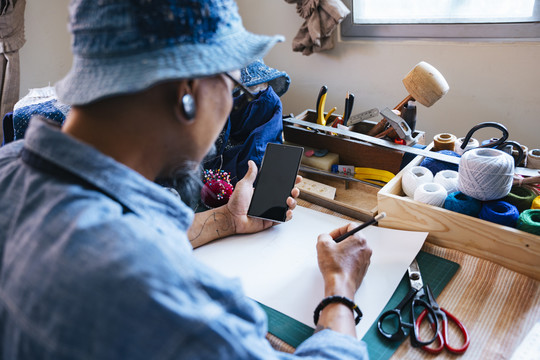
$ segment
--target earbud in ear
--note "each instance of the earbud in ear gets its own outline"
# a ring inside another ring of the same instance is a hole
[[[181,99],[182,105],[182,109],[183,113],[186,118],[186,119],[190,120],[194,119],[196,112],[195,100],[191,94],[184,94]]]

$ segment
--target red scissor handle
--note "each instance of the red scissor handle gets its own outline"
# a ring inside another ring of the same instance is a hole
[[[457,354],[461,354],[465,352],[470,344],[470,340],[468,332],[462,323],[454,316],[443,308],[440,308],[440,312],[444,313],[446,315],[446,319],[443,318],[442,325],[442,333],[440,330],[437,334],[437,341],[439,345],[436,347],[423,346],[422,349],[428,352],[436,354],[441,352],[445,346],[450,352]],[[454,322],[459,328],[463,336],[464,340],[463,344],[460,348],[456,348],[447,343],[448,335],[448,319]],[[428,311],[424,309],[417,319],[416,324],[417,328],[419,328],[421,323],[424,318],[428,313]],[[432,328],[435,327],[435,322],[431,322]]]

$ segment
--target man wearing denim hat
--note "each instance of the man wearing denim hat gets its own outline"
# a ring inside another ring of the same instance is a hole
[[[356,339],[354,314],[346,298],[352,299],[367,270],[371,251],[359,234],[337,244],[333,240],[353,225],[320,235],[317,244],[319,266],[325,282],[324,295],[330,297],[317,309],[318,331],[290,354],[275,351],[265,338],[267,327],[264,312],[243,294],[240,284],[209,269],[192,257],[192,248],[231,234],[258,232],[274,224],[246,217],[256,171],[253,164],[225,206],[196,215],[173,194],[153,182],[162,177],[185,177],[203,159],[224,124],[232,104],[231,92],[239,69],[262,56],[281,38],[249,34],[243,27],[234,2],[227,0],[188,1],[108,0],[73,0],[70,6],[70,29],[73,35],[73,65],[69,75],[56,85],[59,99],[72,107],[62,129],[36,117],[32,119],[24,140],[15,141],[0,149],[0,192],[3,196],[0,211],[0,359],[289,359],[297,358],[350,359],[366,356],[365,345]],[[299,190],[294,190],[287,202],[292,211]]]

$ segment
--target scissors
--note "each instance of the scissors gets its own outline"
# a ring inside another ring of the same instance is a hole
[[[383,313],[378,320],[378,329],[381,335],[390,340],[400,340],[404,338],[410,333],[411,343],[413,347],[417,347],[426,346],[432,343],[438,338],[439,326],[438,321],[434,320],[432,324],[434,333],[432,338],[426,341],[420,339],[418,322],[416,316],[425,310],[431,317],[430,319],[437,319],[435,310],[421,297],[425,295],[423,282],[417,261],[414,259],[408,269],[408,272],[411,288],[400,303],[394,308]],[[405,321],[403,311],[408,303],[412,304],[410,310],[412,321],[410,322]],[[398,325],[390,328],[388,324],[394,319],[393,323]]]
[[[428,352],[436,354],[441,352],[445,348],[449,351],[456,354],[460,354],[466,351],[469,345],[470,341],[468,333],[463,324],[454,316],[444,309],[439,306],[428,284],[424,286],[418,264],[415,259],[411,264],[408,270],[411,289],[401,302],[396,308],[383,313],[379,319],[378,324],[379,331],[382,335],[391,340],[400,340],[406,336],[405,330],[410,328],[411,338],[411,342],[414,347],[419,347]],[[463,335],[464,341],[463,345],[459,348],[452,346],[447,342],[448,334],[448,321],[449,319],[457,325]],[[434,333],[433,337],[426,341],[421,340],[419,334],[422,322],[426,316]],[[405,306],[412,298],[411,311],[412,323],[408,323],[403,321],[401,312]],[[390,318],[397,319],[399,325],[397,329],[391,332],[383,327],[383,321]],[[436,341],[440,344],[436,347],[430,347],[430,345]],[[420,298],[423,296],[427,297],[427,302]],[[421,308],[423,308],[417,318],[416,316]],[[439,319],[442,324],[442,330],[439,325]]]
[[[518,152],[517,158],[515,160],[515,166],[520,165],[526,155],[523,150],[522,146],[518,142],[507,140],[509,135],[508,131],[505,126],[499,123],[493,122],[483,122],[471,128],[467,134],[464,138],[461,147],[463,151],[471,138],[474,132],[482,128],[488,127],[492,127],[498,129],[502,132],[502,137],[497,139],[495,138],[491,140],[494,140],[478,147],[482,148],[493,148],[503,150],[506,146],[510,146]]]
[[[426,283],[425,290],[429,304],[434,313],[438,316],[438,319],[442,320],[442,331],[437,332],[438,347],[423,346],[422,349],[433,354],[438,354],[445,348],[449,351],[456,354],[461,354],[465,352],[469,345],[470,341],[468,332],[462,323],[453,315],[446,310],[440,307],[436,301],[431,290]],[[463,336],[464,341],[462,346],[458,348],[453,346],[448,343],[448,322],[449,320],[453,321],[457,326]],[[416,327],[419,328],[425,316],[429,314],[425,309],[418,317],[416,321]],[[433,319],[429,319],[429,320],[433,327],[434,322]]]

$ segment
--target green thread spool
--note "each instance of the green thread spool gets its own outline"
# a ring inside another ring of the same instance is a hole
[[[537,197],[537,194],[531,189],[527,187],[517,186],[513,186],[509,194],[505,198],[501,199],[515,206],[518,210],[521,213],[526,210],[531,208],[532,201]]]
[[[530,233],[537,235],[540,235],[540,209],[529,209],[522,212],[517,222],[517,229]]]

